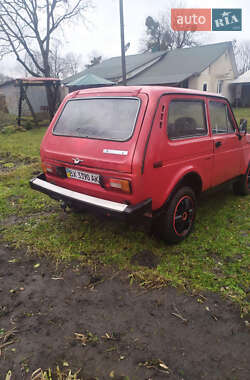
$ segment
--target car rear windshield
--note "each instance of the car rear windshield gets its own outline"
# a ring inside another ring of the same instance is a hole
[[[140,100],[137,98],[120,98],[92,98],[71,100],[67,102],[53,130],[53,134],[64,136],[111,140],[122,141],[126,141],[132,136],[140,104]]]

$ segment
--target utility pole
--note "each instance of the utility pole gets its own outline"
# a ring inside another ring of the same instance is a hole
[[[124,34],[124,26],[123,7],[123,0],[119,0],[120,6],[120,26],[121,44],[121,54],[122,72],[122,78],[123,78],[122,82],[125,87],[127,83],[126,78],[126,63],[125,59]]]

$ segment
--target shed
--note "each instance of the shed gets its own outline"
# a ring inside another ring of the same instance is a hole
[[[7,110],[10,114],[17,115],[20,123],[21,113],[23,117],[32,115],[35,118],[39,113],[42,117],[42,113],[48,116],[48,104],[46,92],[46,86],[52,86],[57,89],[59,88],[60,84],[60,80],[56,78],[28,77],[30,78],[22,78],[12,79],[0,84],[0,94],[4,94],[5,98]]]
[[[250,69],[243,74],[241,75],[236,79],[231,82],[231,86],[233,94],[234,94],[235,104],[238,108],[238,106],[245,107],[249,107],[250,105]]]

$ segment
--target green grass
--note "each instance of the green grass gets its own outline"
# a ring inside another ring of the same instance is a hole
[[[17,248],[26,247],[30,253],[49,257],[54,260],[77,260],[84,265],[90,265],[94,267],[109,265],[116,270],[127,269],[131,281],[138,280],[142,286],[152,287],[167,284],[184,287],[192,291],[208,291],[217,292],[239,303],[244,311],[248,310],[246,298],[250,286],[249,265],[249,256],[250,248],[249,233],[250,197],[235,197],[230,189],[202,199],[199,204],[195,230],[186,241],[174,246],[169,246],[149,234],[145,226],[137,226],[102,218],[98,218],[88,214],[63,213],[57,202],[44,195],[29,188],[28,180],[39,171],[39,144],[45,131],[45,127],[22,133],[17,133],[0,139],[0,152],[12,165],[0,174],[0,231],[3,240]],[[131,257],[145,250],[152,251],[159,259],[159,265],[153,269],[131,265]]]
[[[41,140],[47,128],[35,128],[31,131],[22,132],[18,132],[11,135],[0,135],[0,157],[10,155],[14,159],[35,159],[38,161],[40,160],[39,153],[39,148]]]
[[[0,131],[1,129],[2,128],[6,126],[11,125],[12,125],[16,124],[16,120],[17,120],[16,116],[12,115],[11,115],[8,113],[0,111]]]

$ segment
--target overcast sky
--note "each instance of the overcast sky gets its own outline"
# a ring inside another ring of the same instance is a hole
[[[104,58],[120,55],[119,3],[119,0],[93,0],[94,8],[87,13],[87,22],[85,23],[79,21],[77,25],[64,27],[64,32],[60,36],[66,53],[71,51],[82,56],[82,66],[89,61],[93,51]],[[147,16],[157,17],[161,14],[167,14],[171,7],[171,0],[124,0],[125,43],[130,42],[130,47],[127,54],[134,54],[138,52],[140,48],[140,42],[145,32],[145,20]],[[211,0],[203,1],[204,6],[201,6],[201,1],[193,0],[185,0],[185,7],[190,8],[242,8],[242,32],[204,32],[200,34],[201,43],[210,43],[233,40],[250,40],[250,0]],[[0,61],[0,72],[6,75],[13,76],[23,75],[23,69],[16,63],[15,58],[10,56]]]

